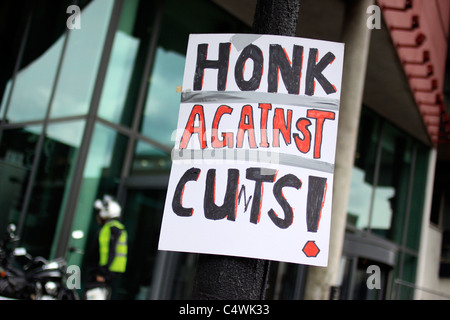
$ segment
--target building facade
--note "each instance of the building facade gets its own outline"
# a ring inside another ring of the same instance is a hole
[[[3,64],[0,79],[0,237],[8,223],[16,223],[24,247],[32,254],[51,258],[63,256],[70,262],[85,268],[98,227],[95,221],[93,202],[105,194],[115,195],[123,207],[123,221],[129,233],[129,261],[127,271],[115,285],[115,299],[182,299],[190,297],[197,261],[197,254],[157,251],[157,244],[171,163],[172,133],[176,128],[180,96],[177,89],[182,83],[188,35],[192,33],[250,33],[256,1],[107,0],[41,1],[6,1],[0,4],[0,38],[8,44],[2,52]],[[338,160],[334,194],[336,208],[333,217],[331,244],[334,253],[327,269],[272,261],[267,292],[267,299],[328,299],[332,293],[341,299],[391,299],[450,298],[447,267],[449,218],[446,182],[450,176],[446,173],[447,149],[445,67],[448,33],[450,3],[445,0],[436,1],[425,10],[422,1],[387,1],[301,0],[297,36],[346,42],[346,57],[361,67],[344,69],[344,80],[356,95],[343,97],[339,129],[343,137],[338,151],[346,160]],[[379,273],[380,289],[370,289],[367,283],[369,266],[376,266]],[[392,14],[402,14],[406,25],[394,26],[400,19]],[[421,26],[410,28],[410,19]],[[375,3],[375,11],[365,10]],[[420,76],[413,82],[411,74]],[[427,39],[417,40],[420,33]],[[408,43],[411,31],[415,37]],[[382,11],[377,19],[376,8]]]

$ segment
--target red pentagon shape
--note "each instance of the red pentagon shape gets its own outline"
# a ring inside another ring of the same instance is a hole
[[[302,250],[308,258],[309,257],[316,257],[320,251],[320,250],[315,243],[315,241],[307,241],[305,245]]]

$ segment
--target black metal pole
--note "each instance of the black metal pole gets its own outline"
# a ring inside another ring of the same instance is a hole
[[[253,32],[260,34],[284,35],[287,36],[295,36],[298,17],[299,16],[300,0],[258,0],[255,10],[253,25]]]
[[[202,254],[199,257],[193,291],[192,299],[211,300],[255,300],[264,299],[270,265],[270,261],[257,259],[225,256],[209,255]],[[260,34],[265,34],[295,36],[296,28],[300,5],[300,0],[258,0],[255,10],[253,26],[253,32]]]

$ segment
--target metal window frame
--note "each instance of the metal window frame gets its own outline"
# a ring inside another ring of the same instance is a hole
[[[7,101],[5,106],[4,117],[1,118],[0,127],[0,139],[2,138],[4,129],[22,128],[29,125],[42,125],[42,129],[35,147],[35,153],[31,169],[26,184],[25,192],[22,205],[20,210],[19,219],[17,226],[17,236],[22,237],[23,230],[26,217],[29,207],[32,193],[38,169],[44,141],[50,116],[51,108],[53,104],[56,89],[58,84],[62,66],[63,64],[68,41],[70,37],[70,33],[66,30],[63,46],[60,53],[57,67],[44,119],[33,121],[10,124],[5,121],[11,101],[17,77],[28,40],[31,23],[34,13],[35,5],[32,5],[28,13],[27,22],[22,37],[19,51],[13,71],[11,88],[8,93]],[[75,0],[73,3],[77,4],[78,0]]]
[[[369,212],[367,224],[367,232],[371,234],[371,230],[373,210],[374,207],[375,193],[378,186],[378,182],[380,171],[381,159],[383,140],[383,135],[385,128],[385,121],[381,122],[380,127],[378,131],[378,142],[376,152],[375,166],[374,173],[374,181],[372,186],[370,202],[369,207]]]
[[[66,207],[59,235],[55,235],[55,239],[58,237],[55,253],[55,257],[64,257],[66,252],[72,225],[75,215],[81,187],[83,180],[83,175],[92,138],[97,120],[97,113],[102,92],[111,55],[112,48],[116,31],[118,27],[124,0],[116,0],[113,7],[107,33],[105,39],[103,46],[103,50],[91,99],[87,116],[85,117],[86,121],[81,144],[79,148],[75,165],[74,172],[69,191],[70,195],[67,200]]]
[[[29,10],[26,25],[21,39],[20,46],[15,65],[13,70],[12,81],[11,87],[9,91],[5,106],[4,117],[0,117],[0,141],[2,136],[2,130],[1,125],[7,122],[5,118],[8,112],[10,104],[16,81],[17,76],[23,57],[27,43],[30,29],[31,27],[31,23],[36,2],[32,2],[32,4]]]
[[[407,245],[409,223],[411,216],[411,211],[414,183],[414,175],[416,170],[417,160],[417,155],[420,142],[408,135],[412,139],[411,160],[410,171],[408,177],[408,186],[405,213],[405,218],[402,230],[401,239],[401,243],[396,243],[391,240],[383,238],[371,232],[371,223],[373,211],[374,196],[375,190],[378,184],[379,169],[381,164],[381,155],[383,138],[383,134],[386,127],[386,119],[382,119],[381,125],[378,135],[379,139],[377,145],[377,151],[374,172],[374,181],[372,190],[369,210],[368,225],[367,230],[360,230],[353,226],[347,225],[346,230],[359,235],[354,235],[350,233],[346,233],[346,241],[353,238],[361,240],[365,243],[366,241],[373,242],[376,246],[385,247],[386,252],[376,253],[378,252],[368,252],[366,247],[364,250],[358,250],[348,243],[344,247],[344,254],[355,257],[367,257],[381,262],[391,266],[397,269],[397,275],[395,281],[402,278],[406,254],[418,258],[418,250],[410,249]],[[392,293],[389,287],[386,293],[386,298],[390,293],[392,299],[397,299],[399,292],[394,289]],[[391,280],[387,281],[390,285]],[[392,276],[392,270],[390,277]]]
[[[161,24],[164,6],[164,1],[159,1],[155,21],[147,51],[147,55],[145,60],[144,71],[141,78],[137,104],[134,111],[132,124],[131,128],[120,124],[115,123],[98,116],[99,103],[101,98],[111,55],[115,35],[119,25],[123,4],[125,0],[117,0],[114,5],[108,29],[98,73],[87,116],[75,116],[62,118],[52,119],[51,122],[57,122],[67,120],[86,119],[85,129],[83,135],[82,142],[78,152],[77,159],[74,170],[74,177],[70,187],[70,196],[67,201],[65,214],[63,223],[62,223],[57,242],[58,244],[55,252],[55,256],[64,256],[66,252],[73,220],[75,216],[76,209],[83,180],[83,175],[96,123],[100,123],[127,137],[128,141],[121,172],[121,177],[118,189],[117,198],[122,205],[126,202],[126,192],[130,185],[129,174],[134,154],[135,145],[137,141],[143,141],[160,149],[170,154],[171,149],[165,145],[140,133],[139,130],[143,110],[147,93],[148,81],[153,65]],[[155,182],[163,186],[166,179],[164,177]]]
[[[376,156],[374,170],[374,182],[372,186],[371,196],[369,210],[367,230],[362,230],[347,224],[346,229],[354,233],[358,233],[365,237],[373,237],[383,239],[392,242],[397,249],[414,256],[418,255],[417,251],[407,248],[406,244],[407,230],[407,224],[409,224],[410,215],[412,199],[412,194],[414,179],[418,146],[418,141],[408,135],[412,140],[411,164],[408,179],[409,179],[406,203],[405,214],[405,222],[404,227],[402,230],[401,239],[402,239],[400,244],[395,243],[391,240],[383,238],[371,232],[371,224],[373,212],[375,192],[378,185],[378,180],[380,172],[383,135],[387,119],[382,119],[383,121],[379,129]]]
[[[63,45],[57,67],[55,77],[53,82],[50,96],[46,110],[45,116],[44,120],[42,124],[42,129],[37,143],[35,149],[35,155],[33,161],[32,168],[30,175],[28,179],[23,202],[20,214],[19,222],[17,228],[17,233],[20,238],[22,234],[26,216],[28,211],[31,199],[32,192],[34,187],[40,160],[42,153],[43,146],[46,135],[48,124],[53,103],[56,91],[59,81],[67,47],[67,44],[70,38],[70,34],[69,30],[66,30],[65,37]]]
[[[121,177],[118,189],[117,196],[119,203],[124,204],[126,201],[126,179],[128,178],[134,156],[135,147],[138,140],[144,141],[169,153],[171,150],[166,146],[150,138],[143,135],[139,132],[139,129],[142,118],[142,114],[145,104],[148,86],[148,81],[154,63],[154,59],[158,43],[163,13],[164,13],[164,1],[159,1],[153,27],[150,41],[147,50],[147,54],[145,61],[144,70],[142,74],[138,95],[138,99],[134,113],[127,147],[121,173]]]

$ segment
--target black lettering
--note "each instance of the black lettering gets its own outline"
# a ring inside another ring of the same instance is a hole
[[[318,55],[318,48],[310,48],[305,81],[305,94],[311,96],[314,94],[315,88],[315,79],[317,80],[327,94],[335,93],[337,91],[335,87],[326,79],[322,73],[325,68],[334,61],[335,57],[333,53],[329,52],[317,63]]]
[[[208,44],[199,44],[197,50],[197,59],[195,72],[194,77],[193,90],[197,91],[202,90],[204,74],[204,69],[218,69],[217,90],[220,91],[224,91],[226,87],[227,78],[231,43],[219,43],[219,51],[218,60],[207,60]]]
[[[289,94],[299,94],[300,88],[300,81],[303,58],[303,46],[294,45],[293,52],[292,65],[284,48],[278,44],[271,44],[269,53],[270,57],[269,61],[268,80],[268,92],[278,92],[278,72],[280,72],[286,89]]]
[[[182,203],[185,184],[190,181],[197,181],[201,171],[199,168],[189,168],[183,175],[180,179],[176,187],[173,198],[172,203],[172,208],[175,214],[179,216],[183,216],[185,217],[192,216],[193,212],[193,208],[184,208]]]
[[[204,202],[204,213],[206,218],[212,220],[217,220],[227,218],[228,220],[235,221],[236,217],[237,203],[237,196],[239,177],[239,169],[228,169],[228,173],[227,186],[223,204],[220,206],[216,205],[215,200],[216,171],[216,169],[211,169],[207,172]]]
[[[287,174],[281,178],[276,182],[274,186],[273,191],[274,196],[280,205],[284,213],[284,219],[280,218],[273,209],[269,210],[268,214],[271,219],[275,225],[282,229],[288,228],[293,222],[294,215],[293,214],[293,209],[283,195],[282,190],[285,187],[293,187],[298,190],[302,184],[301,180],[292,174]]]
[[[244,48],[238,58],[235,65],[235,80],[237,85],[241,91],[254,91],[259,88],[262,76],[263,70],[263,54],[260,48],[252,44]],[[245,65],[248,59],[253,59],[253,68],[252,77],[248,80],[244,80],[244,75]]]
[[[325,197],[327,186],[327,179],[325,178],[313,176],[309,176],[308,188],[307,205],[306,218],[307,216],[307,228],[308,232],[317,232],[319,225],[320,220]]]
[[[246,177],[247,179],[255,181],[255,187],[253,197],[252,206],[250,214],[250,222],[256,224],[258,223],[260,219],[263,189],[263,182],[268,182],[273,183],[277,172],[278,171],[274,169],[258,168],[248,168],[246,171]],[[264,174],[261,173],[264,169]]]

